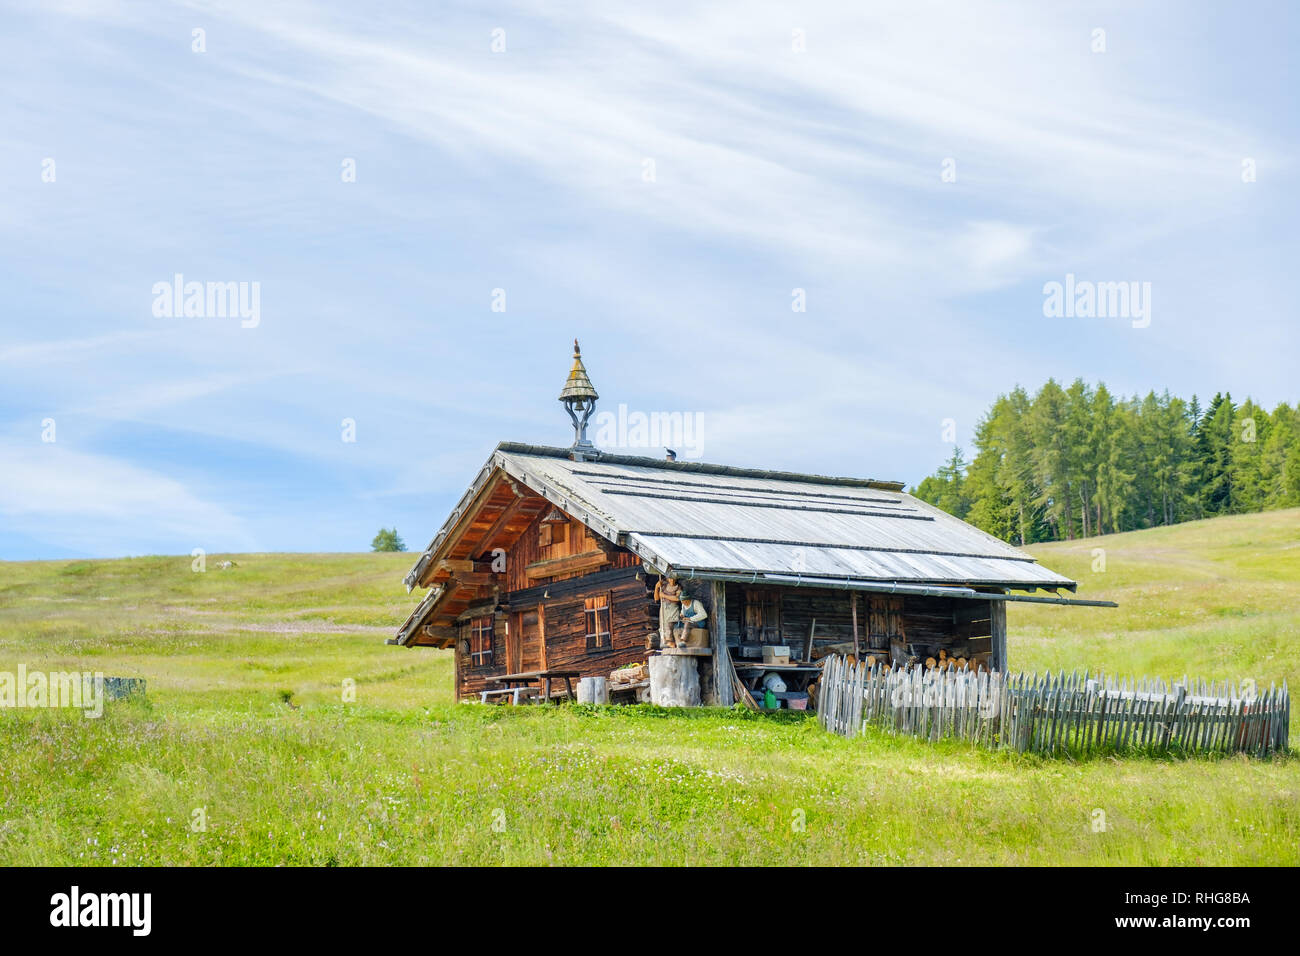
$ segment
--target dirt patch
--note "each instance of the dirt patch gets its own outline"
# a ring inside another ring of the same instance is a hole
[[[265,624],[241,624],[234,626],[229,630],[250,632],[283,634],[304,633],[327,634],[368,634],[377,635],[394,633],[397,628],[380,626],[339,624],[320,622],[292,620]]]
[[[396,627],[341,624],[305,621],[278,621],[265,623],[232,622],[223,626],[218,622],[210,622],[213,626],[198,628],[186,627],[182,629],[156,628],[141,629],[141,633],[148,633],[171,636],[210,636],[236,633],[299,634],[312,634],[327,635],[358,634],[374,636],[389,636],[395,633]]]

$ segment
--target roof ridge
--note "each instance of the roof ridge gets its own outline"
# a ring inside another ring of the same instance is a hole
[[[668,471],[786,481],[848,487],[862,487],[903,493],[905,482],[882,480],[831,476],[750,468],[701,462],[675,461],[649,457],[614,454],[601,451],[598,455],[584,454],[585,463],[602,463],[655,468]],[[571,449],[514,442],[500,442],[495,451],[544,457],[571,459]]]

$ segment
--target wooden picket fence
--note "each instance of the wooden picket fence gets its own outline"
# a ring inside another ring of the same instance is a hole
[[[934,741],[944,737],[970,740],[983,746],[1052,755],[1113,751],[1246,753],[1261,756],[1289,749],[1290,698],[1286,682],[1263,693],[1227,681],[1213,683],[1197,680],[1125,679],[1076,673],[1003,675],[995,672],[962,670],[884,669],[883,665],[851,664],[842,655],[826,659],[817,691],[818,719],[824,728],[850,738],[858,734],[865,724]]]

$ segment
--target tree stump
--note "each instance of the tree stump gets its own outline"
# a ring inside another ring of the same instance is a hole
[[[650,697],[653,704],[666,707],[692,707],[700,705],[701,698],[700,683],[696,657],[684,655],[657,655],[649,658],[650,684]]]
[[[577,691],[577,703],[603,705],[608,704],[609,698],[607,678],[603,677],[588,677],[579,679]]]

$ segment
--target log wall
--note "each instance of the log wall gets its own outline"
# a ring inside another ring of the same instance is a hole
[[[606,676],[618,666],[648,659],[647,635],[658,631],[658,605],[653,599],[654,576],[643,573],[635,556],[616,548],[609,562],[588,573],[562,575],[541,583],[529,582],[522,571],[528,564],[555,556],[536,546],[537,535],[531,527],[511,556],[519,573],[510,579],[525,585],[501,595],[502,609],[496,612],[494,666],[473,669],[466,644],[457,649],[457,698],[476,699],[481,690],[494,686],[486,679],[516,670],[575,669],[583,676]],[[858,592],[858,634],[864,656],[872,652],[887,655],[891,640],[919,646],[922,657],[957,648],[964,655],[984,655],[992,652],[991,602],[934,597],[880,595]],[[810,625],[815,617],[814,658],[853,640],[851,592],[836,589],[780,588],[781,641],[790,646],[795,657],[802,657]],[[585,599],[604,594],[611,598],[611,646],[595,650],[587,650]],[[728,644],[757,642],[744,635],[746,585],[725,585]],[[575,535],[570,524],[567,552],[580,555],[593,538]],[[714,617],[710,589],[698,582],[687,584]],[[518,666],[511,668],[507,649],[517,641]],[[508,641],[507,627],[515,628]]]
[[[658,605],[653,601],[653,580],[636,567],[607,567],[587,575],[566,576],[563,580],[516,590],[502,595],[502,609],[496,613],[496,664],[489,668],[470,668],[468,654],[457,654],[457,699],[477,699],[482,690],[501,685],[488,683],[488,678],[514,672],[508,665],[506,626],[514,627],[519,641],[519,670],[578,670],[582,676],[607,676],[617,667],[647,659],[646,635],[657,628]],[[586,598],[604,595],[610,598],[610,647],[587,650]]]
[[[544,519],[553,512],[548,507],[537,516],[508,551],[506,557],[505,587],[508,592],[520,591],[539,584],[568,580],[601,570],[639,566],[641,560],[629,551],[616,547],[590,530],[580,521],[569,516],[565,524],[549,523],[564,530],[559,540],[547,545],[541,544]],[[540,575],[535,572],[539,563],[569,559],[580,559],[584,555],[592,556],[591,561],[605,559],[604,563],[575,571],[561,571],[555,574]]]
[[[488,682],[490,677],[509,673],[506,640],[507,616],[496,612],[494,616],[493,643],[494,661],[492,666],[475,666],[469,652],[471,624],[468,619],[459,625],[460,635],[456,643],[456,689],[457,699],[477,699],[481,691],[497,686]]]

